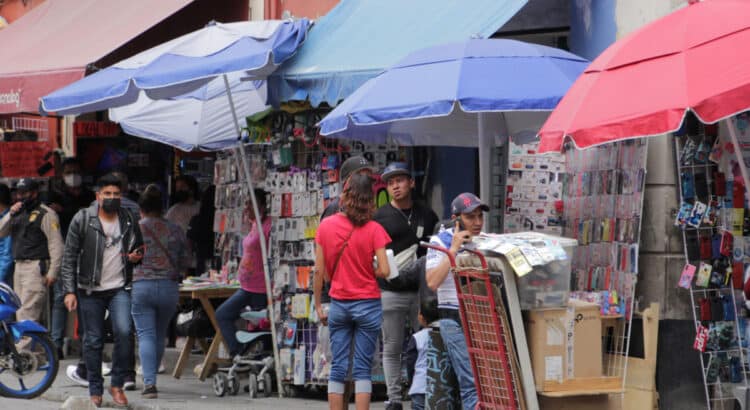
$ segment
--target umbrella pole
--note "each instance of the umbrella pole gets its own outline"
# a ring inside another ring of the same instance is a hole
[[[279,397],[283,397],[282,394],[283,390],[277,339],[276,325],[274,320],[274,316],[271,283],[270,277],[268,252],[266,242],[265,234],[262,228],[262,223],[252,183],[252,177],[245,153],[245,147],[241,140],[241,131],[228,79],[225,73],[223,78],[233,119],[237,134],[238,139],[237,154],[240,158],[242,165],[243,172],[248,187],[256,222],[258,229],[266,288],[268,305],[267,309],[269,313],[274,359],[274,366],[276,374],[277,388]]]
[[[491,157],[493,144],[493,140],[492,136],[488,134],[486,127],[486,121],[487,113],[481,112],[477,114],[478,140],[479,174],[479,185],[480,183],[479,195],[482,201],[488,204],[492,203],[491,198],[491,178],[492,170]],[[484,219],[483,229],[484,233],[489,231],[489,223],[490,217]]]
[[[748,184],[750,184],[750,180],[748,177],[748,171],[744,160],[739,142],[737,136],[736,129],[731,117],[724,120],[726,123],[734,149],[736,158],[741,172],[742,177],[744,181],[745,189],[745,197],[746,201],[750,201],[750,195],[748,191]]]

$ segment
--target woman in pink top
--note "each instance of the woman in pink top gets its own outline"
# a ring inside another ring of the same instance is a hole
[[[392,241],[382,226],[372,220],[375,208],[372,180],[369,176],[354,174],[347,181],[340,202],[344,210],[323,220],[318,229],[315,240],[317,244],[316,251],[314,293],[316,311],[323,322],[329,324],[332,356],[331,368],[328,385],[328,401],[331,409],[344,409],[344,384],[348,369],[353,338],[354,346],[352,373],[355,384],[355,401],[357,410],[369,409],[371,390],[371,368],[377,340],[381,330],[382,310],[379,287],[375,277],[387,277],[389,273],[385,246]],[[322,278],[331,282],[330,294],[331,300],[329,312],[324,312],[321,304]],[[373,257],[377,257],[378,269],[373,269]]]
[[[236,330],[235,323],[246,306],[250,306],[254,310],[264,310],[268,304],[263,266],[263,260],[260,245],[259,225],[255,218],[251,203],[249,200],[244,210],[243,217],[252,224],[249,234],[242,240],[243,251],[238,271],[238,275],[241,288],[225,301],[221,305],[216,311],[216,318],[223,337],[226,342],[232,357],[243,353],[243,345],[238,342],[235,336]],[[254,193],[258,204],[264,236],[267,244],[271,227],[271,218],[267,216],[266,205],[266,196],[264,190],[256,189]]]

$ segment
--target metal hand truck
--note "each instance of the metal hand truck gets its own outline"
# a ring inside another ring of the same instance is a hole
[[[491,280],[486,260],[480,252],[464,249],[478,258],[482,268],[472,267],[459,268],[453,255],[443,247],[422,243],[424,247],[444,253],[449,259],[458,297],[460,315],[474,377],[478,399],[478,409],[524,409],[523,394],[517,387],[521,385],[516,376],[518,367],[514,352],[512,335],[506,317],[500,317],[501,312],[505,316],[500,293],[497,286]]]

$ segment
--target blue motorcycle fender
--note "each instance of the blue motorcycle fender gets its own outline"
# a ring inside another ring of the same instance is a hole
[[[17,309],[5,304],[0,304],[0,321],[3,321],[8,318],[12,318],[12,316],[16,311]]]
[[[9,324],[14,340],[18,341],[23,336],[28,333],[46,333],[47,329],[34,321],[30,320],[25,320],[23,321],[17,322]]]

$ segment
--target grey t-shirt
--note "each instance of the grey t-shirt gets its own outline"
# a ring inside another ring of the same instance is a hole
[[[124,267],[122,256],[123,251],[122,240],[122,235],[119,218],[116,219],[112,222],[105,221],[100,218],[101,225],[105,234],[105,247],[103,253],[102,272],[99,286],[91,290],[101,291],[119,288],[125,286]]]

